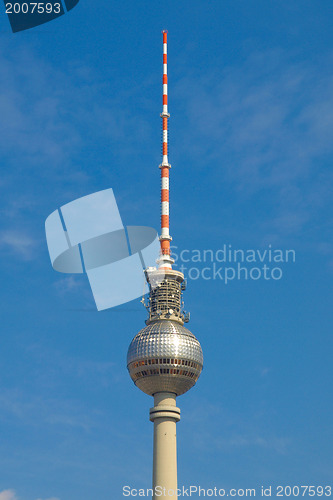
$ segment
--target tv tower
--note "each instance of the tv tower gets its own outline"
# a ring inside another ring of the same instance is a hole
[[[160,498],[168,498],[177,499],[177,469],[176,424],[180,419],[180,410],[176,405],[176,397],[182,395],[194,386],[201,373],[203,365],[203,356],[200,344],[194,335],[183,325],[189,321],[189,315],[183,312],[182,292],[186,287],[183,274],[172,268],[173,261],[170,250],[169,217],[169,174],[171,166],[168,160],[168,90],[167,63],[167,31],[163,31],[163,109],[161,114],[163,135],[163,144],[161,170],[161,220],[160,255],[157,261],[158,267],[146,269],[145,273],[149,288],[149,295],[147,307],[149,315],[145,326],[134,338],[129,347],[127,357],[127,367],[134,384],[145,393],[154,397],[154,407],[150,409],[150,419],[154,424],[153,473],[153,500]]]

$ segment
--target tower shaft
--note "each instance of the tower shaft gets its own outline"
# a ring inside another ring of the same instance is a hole
[[[176,432],[176,424],[180,419],[180,411],[176,406],[176,394],[165,392],[161,392],[154,395],[154,407],[150,411],[150,420],[154,422],[154,436],[153,459],[153,500],[160,498],[166,498],[175,500],[178,498],[177,491],[177,455]]]
[[[182,292],[186,287],[183,273],[171,268],[174,261],[171,257],[170,246],[171,237],[169,233],[169,172],[171,166],[168,161],[168,117],[167,40],[167,32],[163,30],[163,109],[161,114],[163,131],[163,147],[161,168],[161,223],[159,268],[152,267],[145,269],[149,290],[148,305],[143,301],[149,312],[149,317],[146,321],[146,325],[133,339],[129,347],[127,357],[127,366],[130,376],[137,387],[145,393],[154,397],[154,407],[150,409],[150,419],[154,424],[153,469],[153,500],[164,498],[177,500],[177,463],[176,424],[180,419],[180,411],[176,404],[176,397],[185,393],[195,385],[203,369],[203,353],[199,342],[193,334],[183,325],[189,321],[189,315],[183,312]]]

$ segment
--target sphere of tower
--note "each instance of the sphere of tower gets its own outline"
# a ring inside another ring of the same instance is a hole
[[[180,396],[194,386],[200,375],[203,365],[203,355],[200,343],[192,333],[178,322],[166,320],[158,320],[150,323],[136,335],[129,346],[127,358],[127,366],[131,377],[135,384],[146,394],[153,395],[158,392],[170,392]]]

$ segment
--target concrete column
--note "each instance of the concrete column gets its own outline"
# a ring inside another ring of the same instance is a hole
[[[150,420],[154,422],[154,438],[153,461],[153,500],[157,500],[161,498],[166,498],[176,500],[178,497],[176,492],[177,488],[177,457],[176,434],[176,424],[180,419],[180,409],[176,407],[176,394],[165,392],[161,392],[154,395],[154,408],[150,408]],[[164,493],[161,495],[154,495],[158,490]]]

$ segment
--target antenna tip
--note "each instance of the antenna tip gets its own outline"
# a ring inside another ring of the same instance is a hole
[[[168,31],[169,30],[162,30],[162,33],[166,33],[167,35]]]

